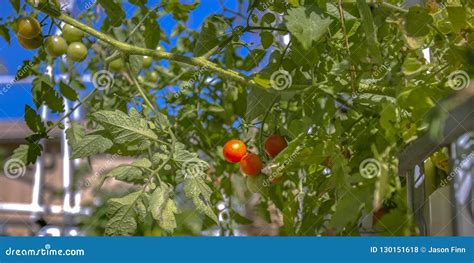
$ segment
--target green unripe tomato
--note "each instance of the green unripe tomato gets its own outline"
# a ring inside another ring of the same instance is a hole
[[[118,58],[118,59],[112,61],[109,65],[109,69],[116,72],[122,71],[124,68],[124,60],[122,58]]]
[[[52,56],[53,57],[57,57],[62,55],[66,53],[68,49],[68,45],[65,39],[59,36],[50,36],[45,42],[45,49],[48,55]]]
[[[64,39],[70,43],[75,42],[80,42],[82,39],[84,35],[84,32],[80,30],[73,26],[67,24],[62,28],[62,32]]]
[[[67,50],[67,58],[75,62],[80,62],[84,60],[87,56],[87,49],[85,45],[83,43],[79,42],[74,42],[70,44]]]
[[[149,68],[153,62],[153,58],[152,58],[148,56],[143,56],[143,59],[142,64],[143,68]]]
[[[24,39],[34,39],[41,35],[41,26],[37,19],[29,17],[27,18],[22,18],[18,20],[17,25],[17,35],[21,36]]]
[[[22,37],[19,35],[17,35],[17,38],[19,42],[22,47],[29,50],[33,50],[38,48],[42,45],[43,41],[43,37],[40,35],[35,38],[31,39],[26,39]]]
[[[159,77],[157,72],[153,71],[149,71],[151,72],[147,72],[145,77],[146,81],[147,81],[152,83],[157,82]]]

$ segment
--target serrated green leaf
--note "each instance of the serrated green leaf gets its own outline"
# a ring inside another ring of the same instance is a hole
[[[70,124],[70,128],[68,128],[65,132],[68,143],[73,149],[80,143],[85,136],[85,130],[83,126],[78,123],[73,122]]]
[[[109,149],[113,146],[113,142],[107,138],[100,135],[86,135],[82,140],[77,143],[73,149],[71,159],[75,159],[89,157],[98,154],[103,153]]]
[[[20,0],[10,0],[10,2],[16,12],[19,13],[20,11]]]
[[[33,85],[32,90],[33,96],[33,100],[36,106],[38,107],[44,103],[50,108],[52,112],[64,112],[63,98],[59,94],[54,88],[54,85],[51,80],[48,76],[40,76],[33,80]]]
[[[14,150],[11,159],[15,159],[19,160],[25,164],[25,165],[34,164],[39,156],[41,156],[42,148],[41,144],[35,143],[30,143],[26,144],[23,144]]]
[[[362,26],[364,30],[367,41],[368,47],[370,49],[370,53],[371,60],[375,63],[381,63],[382,57],[377,39],[377,34],[372,13],[370,8],[365,0],[357,0],[357,5],[362,21]]]
[[[24,119],[26,123],[31,130],[36,133],[42,133],[46,130],[41,118],[36,112],[36,111],[29,106],[30,105],[25,105],[25,110]]]
[[[146,182],[148,178],[141,168],[147,168],[151,167],[151,162],[147,159],[141,159],[143,160],[138,160],[131,163],[130,165],[128,164],[121,165],[113,169],[104,176],[107,177],[112,177],[117,180],[127,182],[129,183],[142,184]]]
[[[114,236],[127,236],[132,235],[136,232],[137,228],[137,219],[139,215],[140,211],[136,207],[139,200],[142,196],[142,191],[138,191],[127,195],[121,198],[116,198],[110,199],[107,203],[107,209],[106,213],[109,220],[105,227],[105,235]]]
[[[0,36],[4,38],[5,41],[9,44],[10,44],[10,35],[8,27],[5,25],[0,25]]]
[[[410,36],[417,37],[421,37],[426,35],[430,32],[429,25],[432,24],[433,20],[432,16],[428,12],[425,8],[418,6],[414,6],[409,9],[409,12],[405,16],[405,28],[407,32]]]
[[[73,101],[77,100],[78,99],[78,95],[76,91],[68,85],[61,80],[59,84],[60,90],[62,95],[68,99],[68,100]]]
[[[199,212],[206,215],[217,223],[218,223],[218,219],[212,208],[210,204],[210,197],[212,193],[211,189],[204,181],[203,177],[193,177],[185,179],[184,184],[184,188],[185,196],[191,199]]]
[[[93,119],[105,128],[112,136],[113,141],[119,144],[142,143],[147,140],[156,140],[157,138],[156,134],[148,126],[148,122],[140,116],[140,115],[134,108],[130,109],[129,116],[121,111],[99,111],[92,114]]]
[[[116,27],[120,26],[125,19],[125,13],[123,9],[122,10],[122,5],[110,0],[97,0],[97,1],[104,9],[107,15],[107,19],[112,26]]]
[[[312,5],[311,7],[301,7],[293,8],[288,10],[288,14],[285,18],[288,29],[291,33],[302,45],[305,49],[309,49],[312,46],[313,42],[316,42],[322,38],[328,31],[329,27],[332,23],[332,19],[325,15],[324,15],[322,11]]]
[[[150,203],[149,210],[151,213],[153,218],[157,221],[161,228],[167,232],[173,232],[176,227],[177,227],[175,215],[179,212],[174,202],[171,198],[172,189],[164,183],[161,187],[157,187],[152,194],[150,198]]]

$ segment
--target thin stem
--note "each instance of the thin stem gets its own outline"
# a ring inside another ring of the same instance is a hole
[[[46,131],[46,135],[47,134],[53,130],[56,127],[64,120],[67,118],[69,118],[71,114],[81,106],[86,101],[98,90],[96,89],[95,89],[88,94],[81,100],[80,100],[78,104],[73,107],[67,114],[63,116]]]
[[[146,95],[144,91],[138,82],[134,74],[133,74],[129,63],[127,61],[127,66],[128,72],[132,80],[134,85],[137,89],[140,94],[143,98],[148,107],[150,107],[151,110],[156,113],[157,111],[154,106],[151,102]]]
[[[108,35],[98,31],[91,27],[82,23],[67,15],[61,14],[57,18],[68,24],[69,24],[81,30],[114,47],[125,54],[132,55],[136,55],[149,56],[159,60],[163,59],[182,63],[199,67],[205,67],[209,70],[212,71],[222,77],[228,78],[248,86],[260,88],[265,88],[254,81],[254,80],[235,71],[221,68],[218,65],[203,58],[188,57],[183,55],[170,53],[165,51],[143,48],[135,46],[119,41]]]

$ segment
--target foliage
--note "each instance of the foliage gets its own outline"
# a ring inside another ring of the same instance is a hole
[[[233,232],[234,227],[252,222],[240,214],[266,220],[278,226],[280,235],[360,235],[360,220],[375,210],[386,208],[389,214],[381,222],[385,234],[416,234],[404,202],[398,200],[405,190],[405,182],[397,176],[397,155],[404,146],[426,130],[425,116],[436,103],[453,92],[448,80],[451,73],[461,70],[470,76],[474,75],[474,5],[470,0],[426,1],[426,5],[401,8],[401,0],[380,1],[348,0],[341,1],[271,0],[235,1],[243,12],[237,15],[224,5],[223,11],[209,16],[197,32],[186,26],[190,15],[200,3],[184,4],[177,0],[163,1],[156,5],[145,0],[128,0],[136,12],[127,14],[121,1],[97,1],[97,8],[87,8],[75,19],[60,12],[45,0],[36,9],[20,0],[10,0],[21,16],[29,14],[71,24],[88,34],[83,41],[89,48],[89,57],[78,67],[59,59],[52,60],[41,47],[29,63],[28,75],[34,76],[32,94],[36,107],[25,106],[25,120],[32,131],[27,143],[16,150],[14,157],[32,164],[41,153],[40,139],[47,139],[53,127],[65,128],[59,123],[43,123],[37,112],[42,104],[53,112],[65,113],[63,97],[87,106],[87,124],[72,123],[66,133],[75,158],[90,158],[102,153],[134,157],[136,161],[113,169],[102,176],[131,184],[129,194],[107,200],[105,235],[134,235],[143,226],[159,229],[167,233],[195,234],[214,226]],[[257,203],[249,204],[252,195],[236,165],[226,163],[221,155],[223,142],[237,137],[247,142],[251,152],[260,154],[266,166],[257,186],[259,190]],[[116,58],[123,58],[127,67],[113,74],[113,82],[105,89],[86,90],[79,80],[82,75],[101,73]],[[282,134],[289,142],[288,147],[272,160],[264,156],[263,139],[272,134]],[[15,27],[15,17],[0,21],[0,35],[9,43]],[[177,22],[171,34],[167,35],[156,20],[170,14]],[[368,159],[376,161],[378,169],[376,176],[367,178],[361,171],[361,164]],[[45,66],[53,62],[57,72],[71,75],[67,82],[44,75]],[[216,204],[223,202],[230,211],[230,224],[219,223]],[[154,57],[155,61],[151,68],[142,67],[143,55]],[[428,48],[431,62],[426,61],[421,51]],[[146,74],[158,74],[158,81],[150,81]],[[292,37],[289,43],[282,41],[287,33]],[[280,184],[272,180],[282,177]]]

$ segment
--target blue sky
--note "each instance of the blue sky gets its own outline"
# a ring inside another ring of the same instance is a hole
[[[31,92],[31,86],[26,83],[20,83],[15,85],[6,92],[0,93],[0,120],[9,120],[22,118],[25,104],[32,105]],[[0,78],[10,75],[14,75],[18,68],[24,60],[31,59],[34,55],[36,51],[32,51],[26,50],[20,47],[13,33],[11,33],[12,40],[10,45],[0,37]],[[189,28],[198,29],[204,18],[213,13],[220,12],[220,5],[218,0],[202,0],[198,8],[192,12],[188,24]],[[160,26],[169,34],[176,23],[170,14],[159,20]],[[9,16],[17,16],[11,5],[4,0],[0,13],[0,18],[5,18]],[[225,0],[226,7],[233,9],[236,4],[236,0]],[[92,0],[78,0],[75,5],[79,8]],[[127,4],[124,8],[128,11],[127,14],[132,14],[136,8]],[[149,0],[149,6],[153,6],[161,1],[157,1]],[[0,91],[7,85],[5,84],[0,84]],[[193,2],[191,1],[181,1],[184,2]]]

